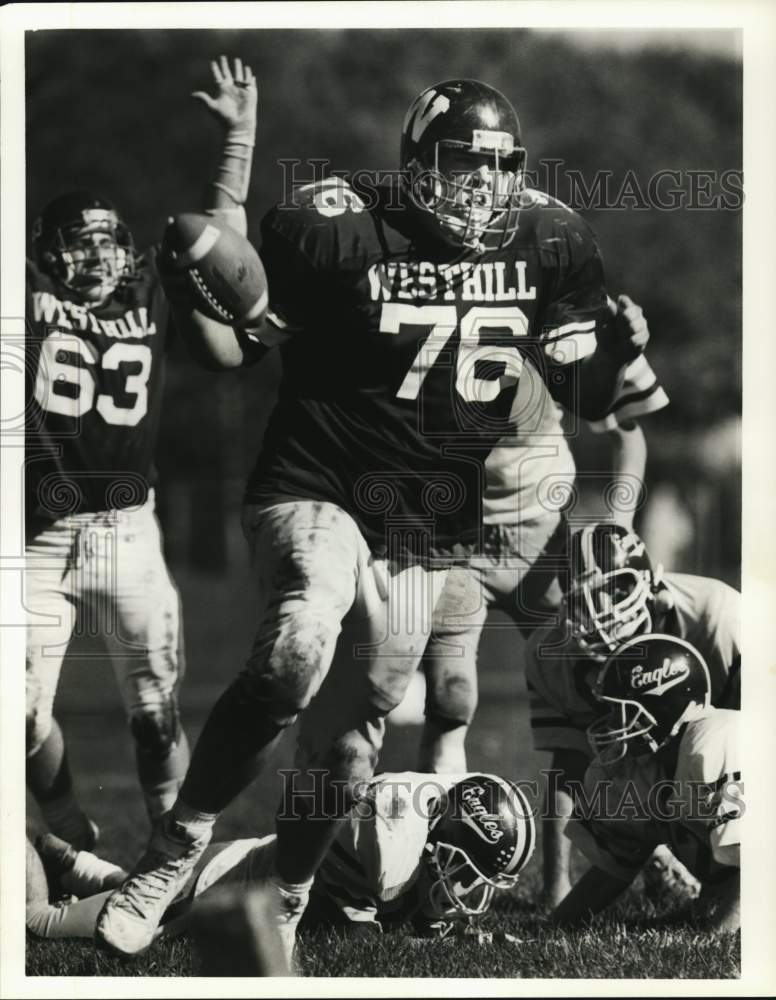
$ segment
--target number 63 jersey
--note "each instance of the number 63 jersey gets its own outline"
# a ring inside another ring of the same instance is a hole
[[[153,457],[161,406],[164,355],[169,311],[151,259],[139,269],[138,275],[99,306],[87,308],[28,261],[27,270],[26,362],[27,377],[26,438],[26,501],[28,533],[41,524],[71,514],[126,508],[143,503],[154,480]]]
[[[249,503],[307,499],[334,502],[352,514],[374,554],[435,560],[469,554],[479,543],[485,459],[499,437],[515,429],[511,408],[524,360],[529,356],[552,392],[566,379],[567,366],[596,350],[595,325],[607,315],[601,260],[592,232],[574,212],[544,195],[525,191],[518,232],[509,247],[480,254],[443,249],[418,237],[418,225],[395,189],[372,189],[369,205],[342,180],[333,178],[295,191],[292,204],[276,206],[263,220],[261,253],[269,281],[270,321],[290,335],[282,346],[284,379],[246,495]]]

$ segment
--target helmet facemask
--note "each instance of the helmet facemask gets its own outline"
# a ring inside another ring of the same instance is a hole
[[[120,284],[135,274],[135,254],[131,235],[112,210],[92,209],[87,213],[95,217],[88,221],[75,223],[57,229],[52,240],[42,254],[42,261],[47,271],[85,303],[95,305],[103,303],[116,291]]]
[[[629,566],[606,573],[595,571],[576,581],[565,598],[566,618],[572,635],[584,653],[594,659],[602,661],[628,639],[652,631],[653,619],[650,605],[653,594],[653,574]]]
[[[595,756],[596,762],[605,766],[615,763],[629,754],[634,757],[644,756],[657,751],[667,739],[659,743],[654,737],[653,731],[658,727],[658,720],[639,703],[627,700],[618,700],[606,697],[602,701],[610,702],[613,706],[610,712],[604,717],[591,724],[587,729],[587,737]]]
[[[465,851],[449,843],[439,842],[433,845],[427,845],[425,861],[429,871],[430,883],[423,906],[424,915],[436,919],[458,919],[484,914],[489,908],[496,888],[510,888],[516,884],[517,876],[499,876],[489,879],[475,867]]]
[[[448,243],[481,253],[501,249],[511,242],[517,230],[525,161],[525,149],[514,147],[512,136],[505,132],[475,133],[475,142],[471,144],[451,139],[441,140],[434,144],[433,163],[423,163],[417,158],[409,162],[411,198],[416,208],[432,218],[436,229]]]

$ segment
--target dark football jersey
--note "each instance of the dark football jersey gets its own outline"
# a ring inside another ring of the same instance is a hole
[[[153,455],[160,416],[168,309],[150,253],[135,279],[127,283],[100,307],[86,307],[28,261],[27,271],[26,344],[27,365],[26,452],[26,504],[29,529],[34,531],[37,524],[72,513],[99,511],[142,504],[154,480]]]
[[[465,554],[477,545],[480,530],[484,461],[497,439],[511,428],[510,411],[525,356],[530,356],[552,388],[559,369],[595,350],[595,322],[605,315],[606,297],[600,256],[592,232],[575,213],[548,197],[527,192],[517,237],[504,250],[476,254],[435,250],[414,242],[407,212],[391,203],[385,192],[374,207],[365,206],[344,182],[333,179],[297,191],[295,207],[276,206],[262,222],[262,255],[269,281],[272,321],[295,334],[282,347],[284,373],[278,403],[266,431],[263,448],[248,485],[247,501],[262,502],[307,498],[335,502],[354,516],[375,554],[409,553],[418,558]]]

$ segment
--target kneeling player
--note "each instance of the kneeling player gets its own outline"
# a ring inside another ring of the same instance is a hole
[[[518,788],[500,777],[475,773],[464,776],[439,776],[409,772],[381,775],[371,781],[319,868],[308,919],[380,933],[383,921],[411,919],[416,932],[441,937],[489,909],[495,890],[513,888],[535,847],[535,827],[530,804]],[[39,857],[28,843],[27,929],[45,938],[92,937],[97,917],[110,891],[127,878],[122,869],[48,835],[39,839]],[[213,887],[230,883],[248,887],[266,881],[274,863],[276,836],[214,844],[207,848],[177,899],[168,907],[156,937],[185,929],[192,901]],[[71,893],[86,898],[51,904],[48,897]],[[48,878],[41,872],[41,858]]]
[[[682,574],[664,573],[661,566],[653,566],[641,538],[614,524],[589,525],[573,536],[570,543],[571,584],[564,598],[564,624],[536,631],[526,649],[526,678],[529,691],[532,735],[535,749],[552,753],[548,809],[543,824],[545,896],[553,906],[569,891],[569,842],[562,834],[573,807],[573,788],[581,782],[591,755],[585,732],[601,711],[591,689],[602,663],[628,638],[658,631],[694,644],[710,668],[712,706],[737,710],[740,705],[740,594],[719,580]],[[675,873],[681,885],[686,876],[679,868]]]
[[[508,615],[526,639],[534,629],[556,623],[563,595],[559,574],[564,568],[569,527],[557,501],[566,502],[575,490],[576,465],[563,424],[563,409],[553,400],[536,369],[526,360],[511,409],[517,432],[503,436],[486,459],[481,552],[466,566],[455,567],[449,574],[433,617],[433,632],[422,661],[426,684],[425,717],[418,767],[433,773],[466,771],[465,739],[477,706],[477,654],[489,609],[497,608]],[[644,354],[627,367],[621,386],[605,417],[588,424],[593,432],[606,436],[610,451],[607,496],[619,499],[617,508],[612,505],[614,521],[631,530],[645,472],[647,445],[638,420],[668,405],[668,398]],[[634,337],[647,325],[640,307],[621,295],[625,318]],[[610,301],[610,312],[618,308]]]
[[[737,744],[739,712],[710,706],[711,679],[703,658],[691,644],[665,635],[650,635],[629,641],[603,666],[594,689],[598,702],[611,706],[610,712],[587,730],[595,758],[584,777],[585,805],[577,802],[577,815],[567,828],[568,835],[593,865],[555,909],[551,919],[561,925],[577,924],[602,910],[627,887],[658,844],[666,843],[703,885],[698,907],[705,909],[707,929],[725,932],[737,930],[740,923],[739,904],[740,828],[742,783]]]

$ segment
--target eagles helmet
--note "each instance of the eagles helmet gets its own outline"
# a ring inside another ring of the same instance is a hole
[[[588,739],[598,762],[604,764],[616,762],[628,754],[636,757],[654,753],[675,737],[681,726],[710,705],[711,682],[707,665],[697,649],[684,640],[665,634],[640,635],[623,644],[601,669],[593,689],[596,699],[612,706],[609,714],[587,728]]]
[[[601,523],[588,525],[572,535],[570,545],[570,580],[564,599],[564,614],[572,635],[586,655],[603,662],[625,639],[654,630],[656,614],[670,606],[669,600],[656,599],[663,590],[661,565],[653,566],[644,543],[638,535],[618,524]]]
[[[490,905],[495,890],[513,887],[533,852],[536,840],[535,825],[532,810],[525,796],[518,787],[498,776],[474,773],[452,786],[439,802],[425,849],[425,858],[430,878],[425,914],[437,917],[472,916],[484,913]]]
[[[511,242],[517,229],[526,158],[526,152],[521,143],[519,122],[515,110],[505,96],[494,88],[475,80],[457,79],[437,84],[423,91],[410,106],[403,122],[400,159],[405,181],[409,188],[411,204],[430,229],[451,245],[482,252],[499,249]]]
[[[120,284],[135,273],[135,252],[131,234],[114,207],[109,201],[88,191],[74,191],[56,198],[45,207],[34,225],[32,236],[34,252],[40,269],[70,291],[84,303],[97,305],[109,298]]]

